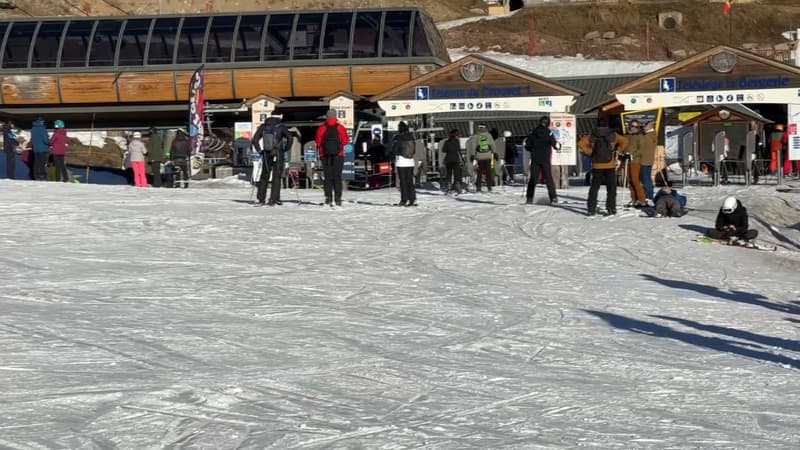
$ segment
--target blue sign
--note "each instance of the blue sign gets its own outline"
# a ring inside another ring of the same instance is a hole
[[[430,99],[430,90],[428,86],[418,86],[415,90],[415,99],[418,100],[426,100]]]
[[[354,162],[355,157],[354,152],[354,147],[352,143],[349,143],[344,146],[344,158],[342,174],[342,180],[352,181],[355,179],[355,175]]]
[[[533,87],[529,85],[507,86],[498,86],[484,85],[480,87],[470,88],[450,88],[436,87],[430,88],[426,86],[416,88],[415,96],[417,100],[432,98],[439,99],[465,99],[507,97],[518,97],[533,96],[534,92]],[[422,93],[421,89],[425,89],[427,93],[425,98],[420,98]]]
[[[304,161],[307,162],[311,162],[316,161],[317,157],[317,151],[316,147],[306,147],[304,150]]]
[[[665,93],[669,93],[676,92],[676,78],[673,77],[669,78],[663,78],[659,79],[659,92]]]

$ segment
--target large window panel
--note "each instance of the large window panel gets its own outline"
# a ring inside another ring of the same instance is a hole
[[[16,22],[12,24],[5,46],[2,64],[2,68],[26,68],[28,65],[28,59],[31,43],[37,22]]]
[[[261,14],[260,16],[242,16],[239,25],[236,42],[236,48],[234,58],[236,62],[260,61],[262,38],[266,16]]]
[[[207,41],[206,60],[207,63],[223,62],[230,62],[233,37],[237,16],[218,16],[213,18]]]
[[[209,17],[186,17],[183,22],[178,41],[178,51],[176,61],[179,64],[184,64],[201,63],[202,61],[206,29],[209,21]]]
[[[408,46],[411,21],[411,12],[407,11],[394,11],[387,12],[384,26],[383,43],[383,57],[399,57],[408,56]]]
[[[325,36],[323,42],[323,58],[347,58],[349,49],[350,35],[353,13],[328,13],[325,29]]]
[[[360,12],[357,15],[353,39],[352,58],[368,58],[378,56],[379,35],[381,16],[381,12]]]
[[[289,58],[289,39],[294,19],[294,14],[279,14],[270,16],[268,26],[264,51],[264,60],[285,60]]]
[[[177,18],[158,18],[156,21],[151,35],[147,60],[147,64],[171,64],[173,61],[174,51],[178,28],[180,20]]]
[[[300,14],[298,21],[293,37],[293,58],[297,60],[300,59],[319,59],[320,42],[323,14],[318,14]]]
[[[412,48],[413,56],[432,56],[432,52],[428,41],[426,32],[422,20],[421,15],[417,13],[414,19],[413,44]]]
[[[60,67],[85,67],[87,55],[90,45],[91,33],[95,23],[95,20],[79,20],[77,21],[70,21],[67,30],[62,47],[62,51],[60,59]],[[111,63],[113,65],[113,57]]]
[[[122,20],[103,20],[98,22],[92,41],[90,51],[89,66],[113,66],[119,35],[122,25]],[[62,66],[63,64],[63,55],[62,57]]]
[[[132,66],[143,65],[144,59],[145,49],[152,19],[129,19],[125,25],[120,44],[118,63],[119,66]]]
[[[31,63],[31,67],[56,67],[58,51],[61,38],[65,25],[65,21],[50,21],[42,23],[37,34],[33,50],[33,55]]]

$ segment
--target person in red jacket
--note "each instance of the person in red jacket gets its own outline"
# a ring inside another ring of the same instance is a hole
[[[341,206],[342,188],[342,174],[344,159],[344,146],[350,142],[346,129],[338,122],[336,110],[330,109],[326,115],[326,120],[317,130],[315,140],[319,153],[320,160],[323,166],[325,201],[326,205],[333,206],[332,199],[337,206]]]
[[[64,127],[64,122],[60,120],[54,120],[54,126],[55,130],[50,140],[50,145],[53,156],[55,168],[56,180],[57,181],[69,182],[69,175],[65,163],[65,158],[67,151],[67,131]]]

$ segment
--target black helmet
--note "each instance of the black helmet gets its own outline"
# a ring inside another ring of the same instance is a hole
[[[546,128],[550,128],[549,127],[551,123],[549,116],[545,116],[539,119],[539,125]]]

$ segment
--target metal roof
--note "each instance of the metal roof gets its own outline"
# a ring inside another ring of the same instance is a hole
[[[583,91],[585,94],[577,99],[576,103],[573,107],[573,112],[578,116],[596,116],[596,113],[586,114],[585,112],[590,109],[606,102],[614,99],[614,97],[608,94],[611,89],[641,77],[641,74],[626,74],[622,75],[587,76],[575,77],[554,78],[559,82]]]

